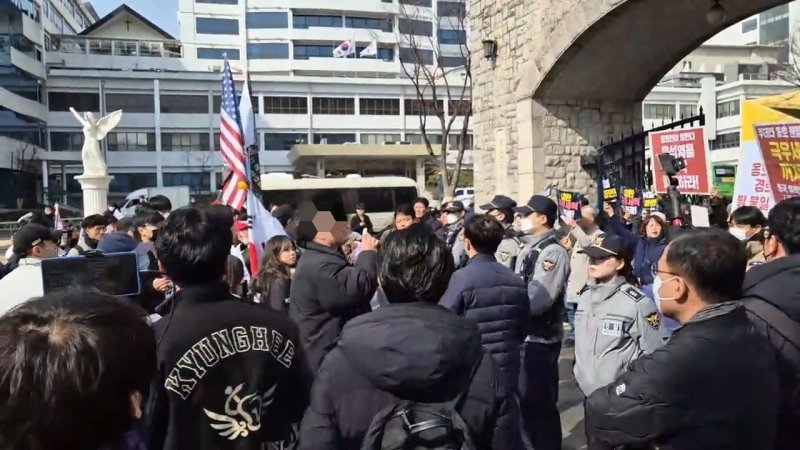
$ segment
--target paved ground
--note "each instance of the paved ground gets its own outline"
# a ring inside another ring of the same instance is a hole
[[[559,397],[558,408],[560,412],[563,438],[562,450],[579,450],[586,449],[585,440],[583,416],[583,396],[578,387],[574,379],[572,371],[572,367],[574,359],[572,348],[563,348],[559,360]]]

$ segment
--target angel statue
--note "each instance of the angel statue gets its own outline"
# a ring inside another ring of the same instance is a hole
[[[84,171],[83,176],[108,176],[107,166],[100,150],[99,141],[103,139],[110,131],[118,125],[122,117],[122,110],[115,111],[96,121],[91,112],[85,112],[82,117],[74,108],[70,107],[70,110],[77,119],[83,126],[84,141],[81,152]]]

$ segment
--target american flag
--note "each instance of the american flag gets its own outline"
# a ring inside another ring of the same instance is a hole
[[[223,158],[231,173],[223,187],[221,202],[240,211],[246,201],[247,195],[247,189],[241,189],[239,184],[247,182],[246,169],[246,161],[238,115],[238,108],[236,104],[236,94],[230,64],[225,58],[223,74],[220,119],[220,146]]]

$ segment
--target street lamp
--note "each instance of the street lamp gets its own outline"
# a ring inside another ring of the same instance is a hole
[[[494,61],[497,55],[497,42],[494,40],[487,39],[482,41],[483,46],[484,58]]]
[[[726,11],[724,7],[720,2],[720,0],[713,0],[713,4],[706,14],[706,18],[708,23],[713,26],[720,25],[726,18]]]

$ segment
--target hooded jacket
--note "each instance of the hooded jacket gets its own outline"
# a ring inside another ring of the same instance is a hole
[[[751,312],[750,319],[757,331],[768,339],[777,352],[778,373],[781,393],[780,398],[781,402],[777,429],[775,449],[795,449],[800,441],[800,410],[798,403],[798,379],[800,379],[800,349],[787,340],[771,325]],[[800,254],[795,254],[753,267],[746,274],[743,286],[743,302],[756,298],[766,301],[779,309],[796,322],[800,322]]]
[[[498,367],[491,357],[482,350],[480,333],[475,323],[457,316],[441,306],[419,303],[389,305],[352,320],[345,326],[338,344],[325,358],[312,388],[311,403],[301,425],[300,450],[360,450],[363,438],[375,415],[398,399],[429,403],[441,403],[453,400],[462,392],[466,392],[462,408],[458,411],[469,427],[478,449],[518,450],[522,448],[518,406],[513,397],[514,389],[509,390]],[[475,364],[479,364],[471,379]]]

